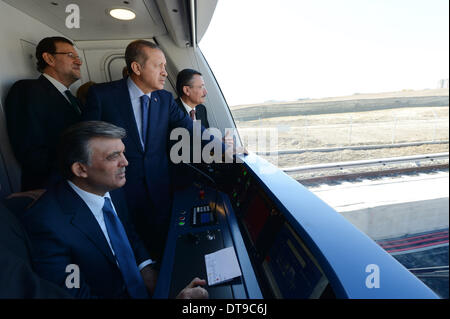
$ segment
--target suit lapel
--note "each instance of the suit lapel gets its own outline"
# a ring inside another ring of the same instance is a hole
[[[134,114],[130,96],[127,84],[126,79],[124,79],[119,82],[120,87],[117,91],[117,97],[116,102],[127,124],[127,133],[138,147],[141,152],[144,152],[140,138]]]
[[[196,109],[196,116],[197,120],[203,121],[202,122],[203,126],[204,124],[204,115],[203,111],[202,104],[198,104],[200,105],[197,105],[195,111]]]
[[[177,100],[176,101],[179,107],[185,114],[189,115],[186,109],[182,103],[181,98],[177,98]]]
[[[64,208],[68,208],[67,212],[72,215],[71,224],[87,237],[87,239],[92,242],[103,255],[112,263],[116,266],[116,261],[99,225],[89,208],[85,203],[73,190],[65,181],[60,187],[59,198]]]
[[[115,189],[117,190],[110,191],[109,193],[116,212],[119,218],[123,225],[126,230],[124,220],[125,220],[124,211],[125,210],[127,209],[122,206],[126,204],[125,199],[126,198],[118,194],[122,191],[119,189]]]
[[[58,100],[57,105],[65,108],[71,112],[79,116],[79,114],[64,96],[58,90],[45,76],[41,75],[38,79],[45,88],[46,88],[48,96],[53,96],[57,102]]]

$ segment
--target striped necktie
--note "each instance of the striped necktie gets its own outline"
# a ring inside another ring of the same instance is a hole
[[[70,90],[67,90],[64,92],[68,98],[70,102],[70,103],[78,114],[81,114],[81,111],[77,100],[72,94]]]
[[[196,120],[195,113],[196,113],[195,109],[192,109],[189,113],[192,120],[195,121]]]

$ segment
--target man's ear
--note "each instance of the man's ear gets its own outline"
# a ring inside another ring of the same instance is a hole
[[[82,178],[86,178],[88,177],[86,165],[79,162],[76,162],[72,164],[71,169],[72,173],[76,176]]]
[[[182,89],[185,96],[189,96],[190,94],[189,87],[188,85],[184,85]]]
[[[141,73],[141,66],[138,62],[134,61],[131,63],[131,67],[134,74],[135,73],[138,77]]]
[[[47,64],[51,66],[54,66],[55,62],[55,59],[53,55],[47,52],[44,52],[42,55],[42,57]]]

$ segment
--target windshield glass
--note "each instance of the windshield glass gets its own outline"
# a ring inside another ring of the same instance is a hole
[[[449,54],[449,2],[440,0],[424,1],[405,1],[333,0],[305,1],[226,0],[219,2],[208,30],[199,45],[213,71],[231,111],[243,143],[250,151],[255,152],[285,171],[316,194],[384,248],[441,296],[448,298],[448,224]]]

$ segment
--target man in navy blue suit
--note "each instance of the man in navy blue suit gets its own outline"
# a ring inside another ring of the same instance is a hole
[[[169,153],[168,146],[170,130],[179,127],[186,128],[192,135],[193,129],[193,123],[190,117],[180,109],[170,92],[163,90],[167,76],[165,55],[159,47],[153,43],[143,40],[137,40],[132,42],[126,47],[125,56],[129,77],[118,81],[96,85],[89,89],[86,108],[83,114],[83,120],[99,120],[106,121],[126,129],[127,137],[124,141],[130,166],[127,171],[127,183],[124,188],[129,208],[133,215],[137,231],[154,257],[160,259],[163,253],[170,217],[171,202],[170,197]],[[218,146],[224,151],[224,147],[220,141],[216,141]]]
[[[56,150],[59,136],[63,130],[81,119],[80,103],[72,94],[68,88],[81,77],[80,69],[82,62],[70,40],[62,37],[48,37],[41,40],[36,48],[37,68],[42,74],[38,79],[17,81],[10,89],[5,101],[5,109],[8,132],[12,148],[22,170],[21,185],[22,190],[32,190],[46,187],[59,179],[56,173]]]
[[[32,257],[35,270],[42,277],[66,289],[76,298],[148,298],[152,293],[156,283],[157,273],[152,267],[152,261],[129,220],[124,197],[120,189],[126,182],[125,172],[128,162],[124,155],[125,147],[121,140],[125,135],[125,130],[108,123],[96,121],[87,121],[72,126],[63,133],[59,149],[60,157],[59,161],[61,174],[67,179],[51,187],[22,218],[35,250]],[[203,288],[194,286],[204,285],[206,281],[196,278],[177,296],[181,298],[190,298],[207,297],[207,292]]]
[[[69,298],[72,296],[56,285],[38,276],[32,268],[31,259],[31,254],[32,248],[27,235],[17,216],[11,211],[0,201],[0,293],[0,299],[7,298]]]

